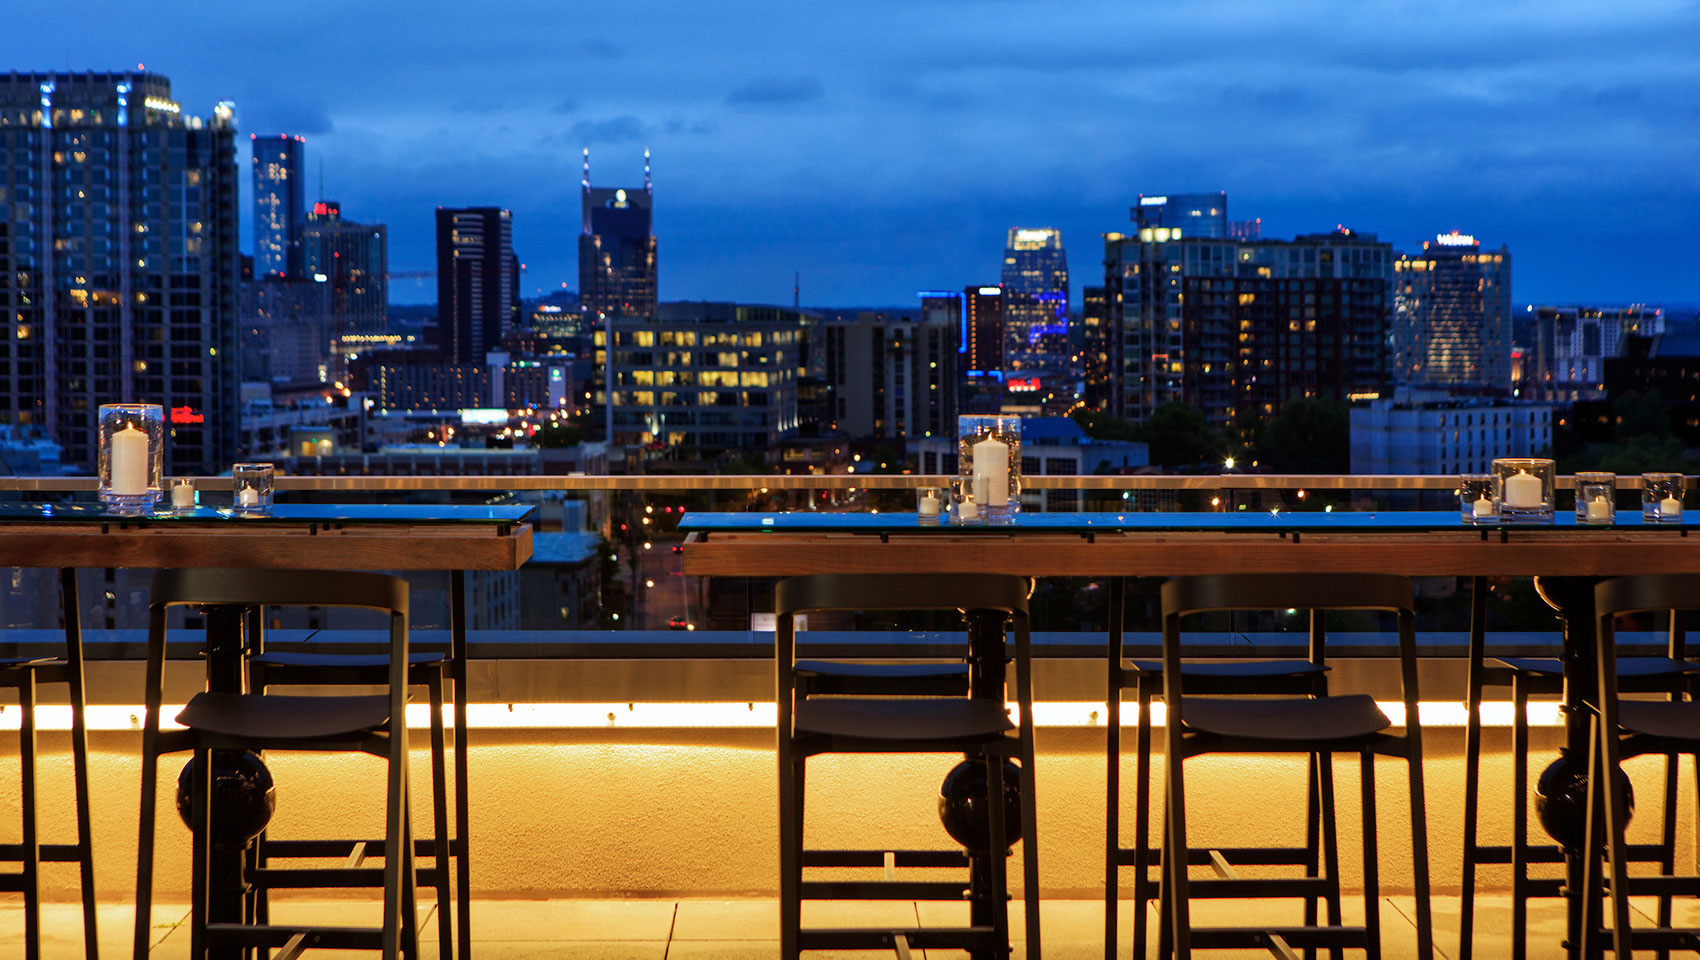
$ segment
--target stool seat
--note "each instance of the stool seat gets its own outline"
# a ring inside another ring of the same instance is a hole
[[[968,677],[969,672],[968,664],[960,662],[940,663],[868,663],[813,660],[797,660],[795,670],[799,676],[817,675],[893,679]]]
[[[1212,660],[1208,661],[1182,661],[1181,672],[1183,676],[1234,678],[1260,678],[1312,676],[1328,672],[1330,667],[1305,660],[1268,660],[1256,661],[1234,660]],[[1125,660],[1126,668],[1143,673],[1161,674],[1163,670],[1162,660]]]
[[[1618,701],[1619,727],[1626,733],[1648,735],[1664,739],[1690,741],[1700,746],[1700,702],[1684,701],[1651,701],[1626,699]]]
[[[0,659],[0,670],[31,668],[38,666],[50,665],[62,662],[50,657],[6,657]]]
[[[1672,676],[1700,671],[1700,663],[1664,657],[1623,657],[1616,661],[1618,678],[1639,677]],[[1502,667],[1534,676],[1561,678],[1564,674],[1562,661],[1557,658],[1498,657],[1489,660],[1489,665]]]
[[[1346,740],[1366,737],[1383,731],[1394,725],[1369,695],[1356,694],[1315,698],[1239,698],[1183,697],[1183,728],[1222,736],[1277,741],[1315,742],[1321,740]]]
[[[177,716],[177,722],[194,730],[223,735],[275,741],[296,739],[305,741],[365,734],[383,727],[390,720],[389,697],[382,695],[350,697],[315,697],[209,692],[202,692],[195,695]]]
[[[387,656],[379,655],[332,653],[285,652],[267,652],[249,657],[248,662],[277,666],[319,668],[355,668],[370,667],[387,669],[389,664]],[[407,661],[411,665],[425,665],[445,662],[447,657],[443,652],[409,652]],[[387,673],[379,682],[388,683]]]
[[[842,699],[814,699],[800,701],[795,708],[794,724],[798,733],[814,733],[841,737],[899,742],[982,737],[999,734],[1014,729],[1006,709],[997,701],[960,698],[919,699],[866,698]]]

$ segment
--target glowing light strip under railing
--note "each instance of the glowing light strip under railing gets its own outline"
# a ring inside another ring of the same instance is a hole
[[[468,723],[470,729],[589,729],[772,728],[777,712],[772,702],[719,702],[517,703],[469,703]],[[1102,726],[1106,710],[1104,702],[1074,701],[1039,701],[1034,706],[1035,726],[1051,728],[1086,728]],[[141,705],[90,705],[86,714],[88,729],[96,731],[140,731],[143,711]],[[1468,714],[1462,701],[1423,701],[1418,705],[1428,727],[1462,727]],[[44,731],[69,731],[72,712],[67,704],[43,704],[36,707],[37,728]],[[1551,701],[1530,702],[1526,710],[1531,727],[1560,727],[1559,704]],[[1488,701],[1481,706],[1484,727],[1511,727],[1514,706],[1510,701]],[[413,703],[406,708],[409,728],[425,729],[429,722],[429,704]],[[17,704],[0,704],[0,730],[18,730],[22,714]],[[1397,726],[1404,723],[1405,713],[1402,701],[1382,701],[1378,705]],[[1137,726],[1138,707],[1135,703],[1122,705],[1122,726]],[[170,720],[183,708],[174,704],[163,707],[166,728],[176,728]],[[1164,724],[1164,704],[1152,704],[1152,720],[1155,727]],[[1011,717],[1017,714],[1014,703],[1010,704]]]

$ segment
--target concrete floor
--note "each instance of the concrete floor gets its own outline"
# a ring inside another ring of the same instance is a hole
[[[474,955],[485,960],[736,960],[777,957],[777,914],[774,900],[643,899],[639,900],[477,901],[473,906]],[[1102,907],[1097,901],[1057,900],[1043,903],[1045,956],[1070,960],[1102,957]],[[895,902],[831,902],[809,904],[804,924],[859,925],[955,923],[966,908],[957,904]],[[1270,901],[1197,901],[1193,913],[1198,925],[1297,921],[1297,905]],[[376,903],[301,900],[274,903],[274,921],[364,925],[375,921]],[[1510,902],[1503,895],[1478,897],[1476,955],[1485,959],[1510,956]],[[75,905],[55,903],[45,907],[43,960],[82,959],[79,911]],[[1381,906],[1386,960],[1415,958],[1414,909],[1410,897],[1384,897]],[[1536,901],[1531,905],[1530,960],[1561,957],[1562,905],[1556,901]],[[168,960],[187,956],[186,907],[162,904],[155,911],[152,957]],[[99,909],[101,955],[108,960],[130,956],[131,907],[108,903]],[[1435,898],[1436,949],[1444,958],[1456,955],[1458,900],[1454,897]],[[14,896],[0,904],[0,957],[22,957],[22,909]],[[1700,926],[1700,900],[1678,901],[1678,925]],[[436,917],[433,913],[422,930],[424,958],[435,958]],[[1122,958],[1130,956],[1129,902],[1122,902]],[[1254,952],[1199,952],[1199,958],[1263,956]],[[1013,911],[1018,956],[1022,956],[1019,909]],[[1346,900],[1347,922],[1356,922],[1362,911]],[[931,950],[931,958],[963,955]],[[1644,916],[1653,904],[1637,902]],[[874,952],[846,956],[882,956]]]

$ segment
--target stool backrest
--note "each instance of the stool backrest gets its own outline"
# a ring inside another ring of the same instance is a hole
[[[1319,666],[1326,658],[1325,612],[1388,612],[1404,617],[1415,616],[1409,578],[1375,574],[1329,575],[1279,573],[1275,574],[1232,574],[1174,577],[1163,584],[1160,593],[1166,640],[1172,620],[1178,633],[1178,618],[1197,614],[1246,611],[1299,610],[1308,613],[1308,658]]]
[[[1646,574],[1611,578],[1602,581],[1595,585],[1595,612],[1602,630],[1613,630],[1615,617],[1631,613],[1670,612],[1667,655],[1672,659],[1686,659],[1686,613],[1700,610],[1700,574]]]

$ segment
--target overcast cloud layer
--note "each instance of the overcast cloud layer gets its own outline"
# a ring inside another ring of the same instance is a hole
[[[8,5],[0,63],[13,70],[146,68],[169,76],[186,110],[206,116],[217,99],[235,99],[242,132],[305,134],[310,172],[352,219],[389,223],[393,272],[434,267],[432,210],[440,204],[511,207],[527,293],[576,285],[580,150],[589,145],[596,184],[639,185],[643,146],[653,149],[662,298],[789,302],[795,269],[809,305],[902,304],[918,290],[996,280],[1005,230],[1018,224],[1062,229],[1076,286],[1099,281],[1102,232],[1123,230],[1137,193],[1227,190],[1232,218],[1262,217],[1265,237],[1350,226],[1411,249],[1436,233],[1458,228],[1513,251],[1517,302],[1700,301],[1700,3],[1651,0],[1505,2],[1093,2],[629,3],[371,0],[280,4],[50,1]],[[398,281],[394,300],[430,301],[435,286]]]

